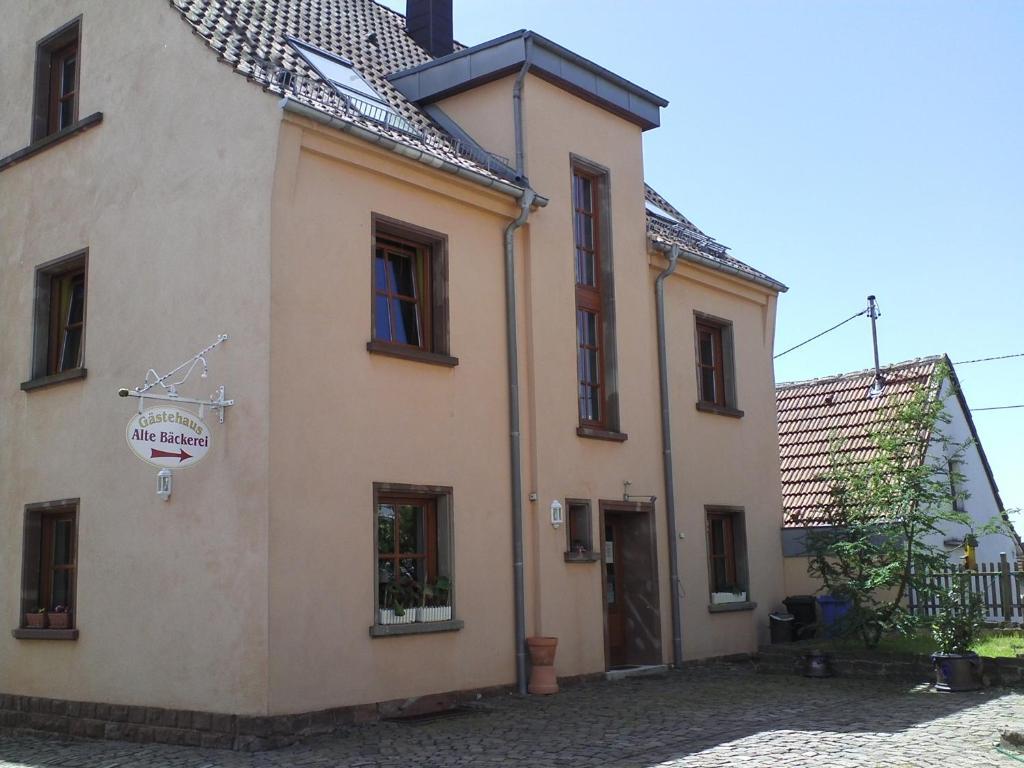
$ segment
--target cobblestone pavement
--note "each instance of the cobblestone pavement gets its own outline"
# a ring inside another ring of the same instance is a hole
[[[548,698],[507,696],[482,700],[469,713],[413,723],[371,723],[273,752],[249,754],[191,748],[95,741],[65,741],[21,735],[0,735],[0,768],[55,765],[106,768],[254,768],[352,766],[528,766],[535,768],[610,766],[625,768],[667,768],[735,766],[826,766],[830,768],[960,766],[974,768],[1022,765],[993,748],[1002,728],[1024,724],[1024,695],[999,691],[942,695],[904,684],[757,675],[744,668],[722,666],[580,686]]]

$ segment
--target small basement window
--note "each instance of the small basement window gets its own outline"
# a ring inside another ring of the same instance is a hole
[[[393,108],[355,68],[352,62],[295,39],[289,38],[290,44],[325,83],[331,84],[340,97],[351,107],[367,118],[407,133],[418,134],[416,128]]]

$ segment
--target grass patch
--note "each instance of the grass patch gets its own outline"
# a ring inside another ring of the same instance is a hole
[[[981,656],[992,657],[1013,657],[1024,653],[1024,633],[994,633],[988,632],[982,634],[978,641],[972,646],[972,650]],[[891,635],[883,637],[875,651],[882,653],[905,654],[920,654],[929,655],[935,651],[935,643],[930,634],[923,633],[912,636]],[[840,651],[866,651],[862,641],[854,636],[815,642],[816,647]]]

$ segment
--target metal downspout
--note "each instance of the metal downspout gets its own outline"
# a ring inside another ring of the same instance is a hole
[[[507,355],[509,402],[510,460],[512,493],[514,594],[515,654],[517,691],[521,695],[527,695],[526,634],[521,450],[518,361],[518,336],[517,327],[514,232],[526,222],[535,194],[528,183],[520,200],[521,214],[506,227],[504,235]],[[515,141],[515,163],[518,178],[525,182],[525,149],[522,120],[522,85],[530,65],[528,55],[513,86],[513,102]]]
[[[673,662],[677,668],[682,662],[682,631],[675,503],[671,438],[671,417],[669,391],[665,313],[664,280],[675,271],[680,253],[680,246],[674,245],[670,250],[668,267],[657,276],[655,285],[657,324],[657,336],[661,413],[661,423],[666,517],[670,575],[670,597],[671,603]]]
[[[513,556],[514,580],[516,673],[517,689],[520,694],[527,694],[524,560],[521,453],[516,295],[514,239],[514,232],[526,222],[535,193],[527,187],[520,201],[521,209],[520,215],[506,227],[504,239],[507,354],[508,380],[512,517],[513,521]]]

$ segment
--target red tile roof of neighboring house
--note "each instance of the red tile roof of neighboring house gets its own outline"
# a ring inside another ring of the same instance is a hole
[[[869,433],[882,422],[891,407],[909,401],[916,392],[928,385],[944,356],[934,356],[895,364],[883,369],[884,385],[882,395],[874,398],[868,396],[875,377],[873,369],[806,381],[778,384],[776,391],[777,397],[784,527],[805,527],[825,524],[825,509],[831,498],[829,483],[821,476],[829,468],[830,450],[835,440],[842,441],[842,450],[856,458],[868,459],[873,451]]]
[[[434,60],[405,32],[405,17],[373,0],[169,0],[170,4],[218,56],[234,70],[273,94],[285,96],[325,113],[474,172],[521,186],[506,159],[470,146],[447,134],[387,81],[387,76]],[[726,253],[727,249],[703,233],[654,190],[646,186],[645,199],[663,213],[647,212],[647,235],[653,246],[678,246],[712,266],[781,291],[785,286]],[[346,59],[410,125],[411,131],[396,129],[345,107],[287,41],[291,37]],[[465,48],[455,42],[456,51]]]

